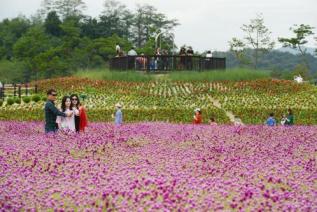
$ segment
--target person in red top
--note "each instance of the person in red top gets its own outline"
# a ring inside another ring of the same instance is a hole
[[[198,108],[194,110],[195,112],[193,123],[194,124],[201,124],[202,122],[202,113],[200,109],[201,108]]]
[[[75,116],[75,122],[76,132],[84,132],[86,127],[88,126],[88,121],[87,114],[85,109],[81,104],[79,98],[77,94],[72,94],[71,97],[71,99],[73,107],[76,107],[79,111],[79,115],[77,116]]]

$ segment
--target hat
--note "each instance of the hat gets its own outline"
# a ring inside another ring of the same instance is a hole
[[[199,108],[197,108],[193,111],[196,112],[200,112],[202,110]]]
[[[119,103],[118,102],[115,106],[115,107],[122,108],[122,105]]]

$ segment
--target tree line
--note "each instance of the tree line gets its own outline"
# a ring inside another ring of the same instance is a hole
[[[43,0],[41,8],[38,13],[30,18],[23,17],[19,17],[11,19],[5,19],[0,22],[0,59],[4,60],[17,61],[23,63],[24,71],[24,76],[27,80],[31,80],[35,78],[48,78],[61,75],[66,75],[75,70],[105,66],[107,60],[115,55],[115,45],[119,44],[126,52],[133,46],[137,47],[139,51],[150,54],[154,52],[154,38],[157,33],[164,31],[164,41],[163,46],[168,49],[174,48],[173,29],[179,24],[177,20],[169,18],[154,7],[148,4],[138,5],[136,11],[131,11],[123,4],[115,0],[105,0],[103,11],[98,17],[92,17],[84,15],[84,11],[86,7],[85,3],[81,0]]]
[[[0,22],[0,70],[2,63],[12,70],[12,76],[17,81],[22,79],[28,81],[36,79],[68,75],[79,69],[88,69],[98,67],[105,67],[108,59],[116,55],[115,45],[119,44],[126,52],[134,45],[139,53],[153,54],[155,50],[155,35],[164,31],[161,46],[171,52],[175,46],[173,30],[179,25],[178,20],[169,18],[149,4],[137,5],[135,10],[131,10],[125,5],[116,0],[105,0],[102,13],[95,17],[85,15],[86,4],[81,0],[43,0],[41,7],[36,14],[29,18],[21,16],[11,19],[5,19]],[[287,53],[282,53],[272,50],[276,44],[271,38],[271,33],[265,25],[263,16],[260,14],[241,27],[245,35],[243,38],[233,38],[229,43],[230,50],[226,52],[214,52],[214,56],[225,56],[227,60],[227,67],[248,67],[273,70],[276,75],[283,76],[290,70],[301,70],[302,75],[313,76],[317,69],[316,58],[306,53],[304,46],[307,42],[307,37],[314,35],[314,28],[306,24],[295,25],[290,29],[294,36],[289,38],[279,38],[278,42],[298,50],[300,54],[295,56]],[[11,65],[6,61],[12,61]]]
[[[292,57],[292,55],[288,55],[289,62],[285,58],[277,64],[273,59],[279,58],[280,55],[287,55],[287,54],[279,54],[275,51],[272,50],[276,44],[276,42],[272,40],[270,30],[264,25],[264,19],[262,14],[257,14],[256,18],[250,20],[250,23],[244,24],[241,28],[245,36],[242,38],[233,37],[229,42],[230,52],[234,55],[235,61],[238,61],[238,66],[252,67],[256,69],[260,67],[263,68],[269,68],[274,71],[275,74],[280,75],[286,75],[282,73],[284,69],[283,67],[287,67],[295,61],[297,62],[295,68],[291,65],[294,73],[300,74],[306,77],[306,79],[312,77],[317,77],[316,73],[317,71],[316,62],[316,58],[307,53],[304,45],[308,43],[307,38],[314,35],[314,27],[306,24],[295,25],[289,28],[293,35],[294,36],[288,38],[282,37],[278,37],[278,42],[282,44],[283,47],[289,47],[298,50],[300,59]],[[272,62],[270,67],[266,62],[268,61]],[[317,41],[317,37],[313,38]],[[282,62],[286,63],[283,66]],[[275,69],[279,67],[279,70]],[[317,48],[315,52],[317,53]]]

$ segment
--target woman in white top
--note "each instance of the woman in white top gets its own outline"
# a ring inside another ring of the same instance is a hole
[[[71,108],[71,98],[68,96],[64,96],[62,100],[61,108],[62,112],[66,112],[65,113],[69,112],[73,112],[73,115],[70,117],[64,117],[58,116],[56,122],[58,125],[59,129],[66,131],[71,131],[75,132],[76,131],[75,124],[75,115],[79,115],[79,113],[78,109],[74,108]]]

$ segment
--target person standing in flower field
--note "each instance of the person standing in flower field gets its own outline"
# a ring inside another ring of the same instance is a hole
[[[74,132],[76,131],[75,122],[75,116],[79,116],[79,111],[77,108],[73,107],[72,106],[71,97],[69,96],[64,96],[62,100],[61,108],[62,112],[73,112],[72,116],[70,117],[64,117],[58,116],[56,120],[56,122],[58,125],[59,129],[61,129],[65,131],[69,131]]]
[[[56,98],[57,94],[56,90],[52,89],[51,89],[47,91],[47,99],[48,99],[45,105],[44,112],[45,110],[45,133],[55,133],[58,129],[56,121],[57,117],[57,116],[66,117],[71,117],[73,114],[73,112],[67,112],[65,113],[58,110],[55,105]]]
[[[84,132],[88,124],[88,120],[86,110],[84,106],[80,103],[80,100],[77,94],[72,94],[71,97],[72,104],[72,108],[74,108],[78,110],[79,112],[79,114],[75,116],[75,122],[76,132]]]
[[[195,114],[193,118],[195,118],[193,120],[193,124],[201,124],[202,122],[202,113],[200,108],[197,108],[194,110]]]
[[[122,105],[118,103],[114,106],[116,107],[116,112],[114,116],[115,121],[115,125],[118,126],[122,125],[123,121],[123,115],[121,109],[122,109]]]
[[[288,109],[288,113],[286,123],[285,121],[285,125],[290,126],[294,125],[294,117],[293,113],[291,109]]]
[[[266,125],[269,126],[276,126],[277,125],[276,121],[274,117],[274,113],[271,113],[269,116],[269,117],[266,122]]]

